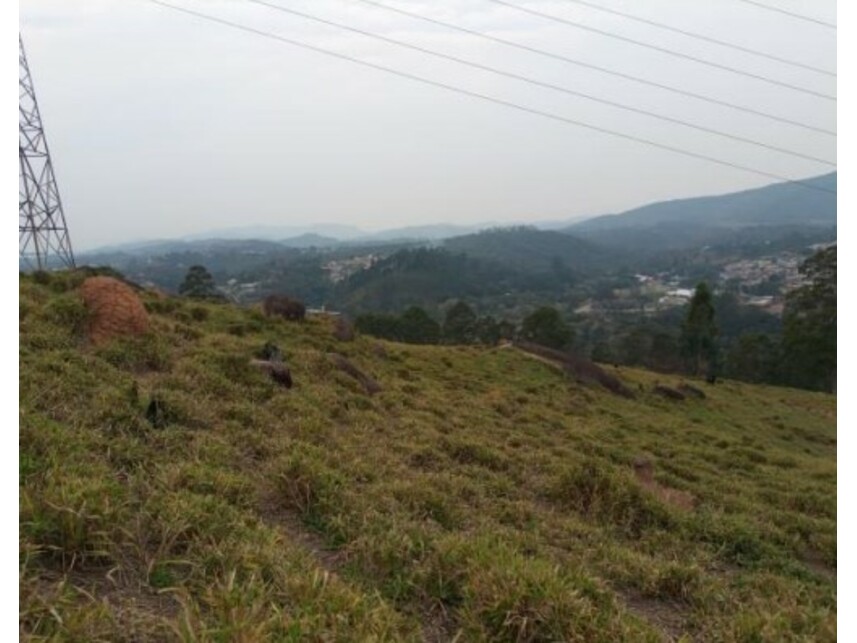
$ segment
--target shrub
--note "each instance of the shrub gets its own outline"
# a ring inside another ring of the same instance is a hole
[[[468,442],[463,440],[449,439],[444,439],[440,446],[455,460],[462,464],[475,464],[496,471],[501,471],[508,468],[508,463],[505,458],[490,448],[474,442]]]
[[[179,300],[172,298],[165,298],[145,302],[144,305],[147,311],[147,312],[157,314],[171,314],[183,308],[182,304]]]
[[[44,315],[48,320],[65,329],[73,336],[82,336],[89,316],[89,312],[81,298],[76,293],[66,293],[52,298],[44,308]]]
[[[556,309],[549,307],[542,307],[533,312],[523,320],[520,333],[522,339],[556,349],[562,350],[570,347],[574,339],[574,331],[562,318],[560,314]]]
[[[629,535],[636,537],[645,529],[653,527],[670,527],[674,521],[668,509],[643,490],[622,471],[609,469],[596,461],[589,460],[564,472],[555,483],[550,492],[551,497],[562,506],[618,527]]]

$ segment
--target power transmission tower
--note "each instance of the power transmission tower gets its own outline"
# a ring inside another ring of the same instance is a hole
[[[22,269],[36,269],[43,270],[60,265],[74,268],[74,258],[57,185],[22,41],[19,35],[19,243],[19,264]]]

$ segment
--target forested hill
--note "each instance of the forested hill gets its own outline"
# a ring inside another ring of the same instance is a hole
[[[446,239],[443,247],[454,252],[462,252],[472,257],[496,262],[504,266],[524,272],[542,272],[564,270],[585,273],[608,266],[618,259],[614,252],[569,234],[554,231],[540,230],[533,227],[520,226],[492,229],[473,234]]]
[[[401,250],[383,259],[369,268],[355,274],[337,287],[336,298],[342,308],[348,311],[363,311],[370,310],[396,312],[413,305],[434,308],[438,303],[450,298],[468,298],[499,294],[507,290],[538,285],[538,278],[524,284],[525,276],[499,263],[472,258],[462,253],[453,253],[441,248],[417,248]]]
[[[649,246],[654,250],[679,246],[686,243],[704,243],[741,229],[765,227],[772,236],[784,232],[793,233],[796,228],[816,228],[832,230],[836,224],[836,199],[837,175],[835,172],[796,183],[780,183],[745,191],[721,195],[675,200],[651,204],[619,214],[597,217],[569,227],[565,231],[594,242],[610,245]]]
[[[396,312],[413,305],[433,309],[446,300],[463,298],[480,299],[526,293],[531,297],[546,296],[550,298],[563,292],[570,286],[606,267],[616,258],[613,252],[566,234],[523,227],[490,230],[446,240],[442,246],[404,249],[386,257],[369,268],[357,273],[336,288],[335,299],[338,305],[349,311],[385,311]]]

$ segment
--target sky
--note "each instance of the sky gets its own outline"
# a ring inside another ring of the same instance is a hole
[[[773,183],[777,180],[445,90],[193,17],[141,0],[20,0],[19,22],[75,250],[137,240],[180,237],[237,226],[345,224],[370,230],[436,223],[523,223],[617,212],[654,201],[727,192]],[[793,179],[823,174],[835,169],[829,164],[795,157],[467,67],[242,0],[167,0],[183,7],[503,101]],[[547,83],[835,162],[836,137],[718,106],[432,25],[353,0],[268,0],[279,5]],[[686,60],[529,14],[492,0],[379,0],[385,4],[578,60],[829,130],[836,130],[836,102]],[[588,0],[595,4],[831,71],[836,71],[836,30],[736,0],[712,2]],[[836,78],[711,44],[593,10],[572,0],[503,0],[513,4],[825,94],[836,94]],[[767,4],[835,23],[834,0],[766,0]]]

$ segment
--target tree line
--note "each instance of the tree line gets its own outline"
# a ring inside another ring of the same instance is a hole
[[[781,323],[765,313],[741,309],[734,294],[726,292],[717,297],[706,282],[700,282],[683,314],[670,327],[655,323],[641,323],[613,337],[603,328],[588,328],[587,337],[577,344],[575,328],[554,308],[545,305],[530,313],[519,326],[490,316],[480,316],[463,300],[447,310],[441,323],[419,307],[410,307],[401,314],[366,314],[356,317],[356,329],[369,335],[401,342],[493,345],[502,339],[526,339],[555,349],[583,351],[595,361],[645,367],[660,371],[703,376],[714,382],[720,376],[747,381],[835,392],[836,384],[836,245],[817,252],[799,267],[805,283],[788,294]],[[741,328],[756,328],[749,332],[741,332]],[[724,342],[723,327],[728,331]]]
[[[446,311],[442,322],[438,322],[423,309],[415,306],[409,308],[400,315],[384,313],[371,313],[360,315],[355,319],[355,326],[358,331],[381,338],[409,343],[430,344],[465,344],[495,345],[501,340],[524,339],[562,350],[568,349],[573,345],[574,331],[556,309],[547,306],[539,308],[525,318],[519,327],[508,320],[498,320],[491,316],[479,316],[472,307],[463,301],[458,301]]]
[[[836,388],[837,307],[836,300],[837,246],[832,246],[818,252],[804,262],[799,269],[806,283],[792,291],[787,297],[782,320],[782,332],[778,334],[748,334],[741,336],[727,356],[728,373],[737,379],[834,392]]]
[[[817,252],[799,267],[805,283],[787,295],[781,324],[771,328],[771,315],[741,311],[734,296],[727,292],[717,297],[705,281],[700,282],[681,317],[673,320],[673,327],[651,322],[640,323],[620,335],[600,327],[580,327],[586,334],[577,343],[575,326],[567,321],[557,309],[549,306],[539,307],[524,318],[520,325],[488,315],[480,316],[466,301],[460,300],[446,310],[440,322],[419,306],[412,306],[400,313],[368,313],[355,317],[357,331],[380,338],[415,344],[456,344],[495,345],[502,340],[522,339],[560,350],[574,350],[588,355],[595,361],[646,367],[654,370],[704,376],[712,381],[721,376],[747,381],[826,391],[836,391],[836,249],[834,245]],[[190,268],[179,289],[180,294],[192,298],[221,299],[212,277],[203,266],[195,265]],[[414,260],[425,261],[428,256],[415,253]]]

